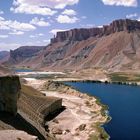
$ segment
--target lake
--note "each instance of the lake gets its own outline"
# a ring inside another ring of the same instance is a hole
[[[101,83],[103,84],[91,83],[86,83],[78,82],[74,83],[70,82],[66,82],[66,84],[70,85],[75,88],[82,92],[87,93],[91,95],[99,97],[101,99],[101,103],[105,104],[109,106],[109,113],[112,118],[112,119],[108,124],[104,125],[104,127],[106,131],[110,136],[111,137],[110,140],[140,140],[140,86],[131,86],[123,85],[111,84],[107,84]]]
[[[33,70],[29,69],[14,69],[14,71],[19,73],[22,72],[33,72]]]

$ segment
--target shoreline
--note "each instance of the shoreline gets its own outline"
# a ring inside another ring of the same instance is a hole
[[[63,78],[63,79],[54,80],[52,81],[61,82],[81,82],[86,83],[84,82],[91,83],[99,83],[112,84],[122,85],[135,86],[140,86],[140,82],[123,82],[117,81],[103,80],[89,80],[77,79],[71,80],[73,79],[67,79]]]
[[[103,140],[109,140],[110,138],[109,134],[105,131],[104,126],[106,124],[110,122],[112,118],[109,114],[109,106],[105,104],[102,103],[99,97],[92,95],[88,94],[90,93],[85,93],[81,92],[75,88],[73,88],[77,91],[78,91],[82,94],[84,94],[90,97],[92,97],[96,99],[96,104],[97,104],[102,107],[101,112],[102,116],[106,116],[107,118],[105,122],[101,123],[97,123],[97,127],[100,129],[101,133],[102,133],[107,137]],[[86,81],[93,83],[106,83],[104,82],[92,80],[84,80],[84,82],[88,82]],[[83,80],[81,81],[82,80],[78,81],[79,80],[73,82],[83,82]],[[65,82],[72,82],[70,81],[62,81]],[[66,84],[66,86],[72,87],[70,86]]]
[[[62,126],[60,127],[67,127],[63,125],[60,123],[62,122],[61,119],[67,116],[64,114],[71,115],[73,114],[68,114],[65,112],[67,111],[70,110],[75,114],[80,117],[81,116],[90,118],[90,121],[88,121],[86,120],[83,121],[81,120],[84,118],[81,118],[80,122],[83,122],[85,121],[85,123],[84,125],[83,123],[80,124],[82,125],[72,123],[74,128],[75,128],[74,130],[70,128],[70,130],[68,130],[72,132],[67,132],[63,131],[61,135],[61,136],[56,134],[57,137],[62,139],[67,136],[67,135],[73,139],[74,139],[74,136],[73,136],[75,133],[75,137],[79,137],[79,139],[82,139],[83,133],[85,133],[84,135],[86,136],[87,140],[93,139],[93,137],[96,138],[101,137],[107,140],[110,138],[109,136],[104,129],[103,125],[107,123],[110,119],[110,117],[106,112],[108,109],[108,107],[100,102],[100,99],[94,96],[91,96],[86,93],[83,93],[78,91],[70,86],[64,85],[60,85],[60,87],[62,86],[62,88],[53,90],[47,89],[46,90],[42,89],[42,85],[41,84],[45,84],[44,80],[42,80],[42,83],[40,81],[39,83],[41,87],[41,90],[38,85],[37,88],[38,89],[39,89],[43,92],[52,92],[51,95],[51,96],[55,96],[55,94],[59,97],[61,98],[62,95],[62,97],[65,105],[68,105],[66,111],[64,111],[64,112],[57,116],[60,124],[58,125],[56,124],[55,124],[57,128],[61,124]],[[29,85],[35,87],[36,83],[35,80],[32,80],[32,82],[29,82],[27,77],[26,80],[27,80]],[[54,123],[53,120],[50,123],[50,130],[52,126],[53,128]],[[78,109],[78,106],[81,105],[84,109],[84,110]],[[79,129],[80,127],[84,127],[85,125],[86,124],[85,128],[82,128],[85,130],[80,131]],[[70,100],[67,99],[67,95],[70,98],[74,98]],[[87,108],[88,112],[89,113],[84,113],[84,112]],[[71,122],[67,121],[66,120],[66,125],[67,123],[69,124]],[[91,119],[91,116],[95,116],[95,118]],[[79,116],[78,112],[81,112],[81,115]],[[79,105],[75,104],[75,103],[79,102]],[[74,108],[72,108],[71,105],[74,106],[76,107]],[[68,116],[67,120],[71,119]],[[73,118],[74,121],[74,119],[76,120],[78,118]],[[75,95],[71,95],[72,92]],[[74,109],[77,108],[77,110]],[[88,116],[87,114],[88,114],[90,115]],[[68,89],[70,90],[65,90]],[[77,111],[78,113],[75,112]],[[77,130],[77,134],[76,132]]]
[[[84,82],[99,83],[112,84],[125,85],[136,86],[140,86],[140,81],[127,81],[115,80],[111,80],[111,77],[109,77],[109,74],[104,74],[103,78],[102,78],[99,76],[92,77],[86,76],[89,78],[84,78],[81,74],[79,77],[76,73],[75,77],[71,72],[70,74],[69,72],[70,76],[66,76],[68,73],[62,72],[46,71],[48,72],[42,71],[44,72],[40,71],[34,71],[30,72],[18,72],[15,74],[20,75],[18,76],[25,78],[23,77],[30,78],[30,76],[34,78],[41,79],[43,80],[45,78],[50,78],[50,80],[62,82]]]

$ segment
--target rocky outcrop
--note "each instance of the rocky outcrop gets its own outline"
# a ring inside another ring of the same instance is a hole
[[[29,59],[36,56],[39,51],[43,49],[43,46],[21,46],[23,47],[19,47],[19,48],[14,50],[10,50],[10,54],[9,59],[6,63],[3,64],[7,64],[8,61],[8,64],[16,64],[21,62],[25,60],[25,59]]]
[[[20,84],[19,77],[17,76],[7,76],[3,77],[0,77],[0,111],[8,112],[14,114],[14,116],[17,112],[17,101],[19,97],[20,93],[21,86]]]
[[[101,30],[100,28],[92,28],[90,29],[74,29],[67,31],[62,32],[58,32],[55,38],[51,39],[51,43],[54,43],[63,41],[67,40],[78,41],[85,40],[90,37],[92,36],[96,36],[100,34]]]
[[[44,138],[39,140],[46,140],[44,139],[51,140],[55,140],[55,138],[47,132],[47,126],[45,123],[48,118],[49,120],[49,116],[51,116],[53,119],[54,114],[58,111],[61,111],[62,107],[62,99],[54,97],[48,97],[44,96],[44,94],[33,88],[25,85],[22,85],[21,90],[21,95],[18,101],[18,111],[21,116],[26,120],[40,132]]]
[[[47,119],[51,119],[49,118],[51,115],[52,119],[55,113],[57,114],[57,111],[61,111],[62,105],[62,99],[53,97],[48,97],[44,96],[44,94],[38,91],[31,87],[22,84],[20,87],[19,78],[16,76],[7,76],[5,77],[1,77],[0,80],[0,130],[16,130],[14,129],[21,130],[27,132],[31,135],[37,136],[39,140],[55,140],[55,138],[46,131],[45,123]],[[9,135],[6,137],[11,140],[12,138],[9,137],[13,137],[15,140],[17,135],[13,135],[18,133],[12,133],[11,136],[9,131]],[[28,139],[28,137],[25,138],[23,134],[21,132],[19,139]],[[1,135],[3,134],[0,134],[0,140],[1,140]],[[18,108],[18,114],[17,111],[17,106]],[[21,97],[18,99],[19,95]],[[6,138],[4,136],[4,138],[2,140]],[[7,134],[3,135],[6,136],[6,135]]]
[[[95,28],[83,29],[85,28],[81,29],[73,29],[68,31],[60,32],[57,33],[56,37],[51,40],[51,43],[59,42],[67,40],[74,41],[80,41],[85,40],[91,37],[100,37],[102,36],[111,34],[117,32],[123,31],[127,31],[129,32],[134,31],[138,29],[140,29],[140,22],[138,21],[126,19],[125,20],[119,19],[121,20],[116,20],[111,23],[110,25],[106,25],[101,28]]]

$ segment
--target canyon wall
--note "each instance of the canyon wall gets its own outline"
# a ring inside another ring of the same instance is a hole
[[[111,23],[100,28],[96,27],[97,28],[90,28],[72,29],[68,31],[58,32],[55,37],[51,39],[51,43],[38,52],[34,55],[30,54],[29,55],[25,57],[19,52],[27,52],[20,48],[15,50],[11,53],[10,58],[6,63],[11,65],[9,66],[27,67],[35,69],[50,70],[50,71],[54,70],[58,70],[62,71],[67,70],[77,70],[91,68],[95,68],[99,67],[109,71],[119,71],[130,70],[128,71],[136,70],[136,71],[140,69],[140,22],[136,20],[120,19],[121,20],[116,20]]]
[[[102,36],[111,34],[116,32],[125,31],[129,31],[127,32],[138,30],[136,29],[140,29],[140,22],[132,20],[127,19],[123,20],[119,19],[121,20],[117,20],[113,21],[110,25],[104,25],[103,27],[99,28],[88,28],[90,29],[85,28],[77,29],[73,29],[68,31],[58,32],[56,36],[52,40],[51,38],[51,43],[61,42],[66,40],[79,41],[85,40],[91,37],[100,37]]]

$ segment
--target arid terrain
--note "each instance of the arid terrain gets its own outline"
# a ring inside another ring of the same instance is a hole
[[[135,20],[121,19],[120,20],[116,20],[109,24],[100,28],[90,28],[72,29],[67,31],[59,32],[51,40],[50,44],[46,46],[24,46],[14,50],[12,50],[8,53],[2,52],[1,57],[0,76],[16,74],[16,75],[20,76],[21,86],[21,94],[18,103],[18,115],[14,118],[7,117],[11,121],[7,123],[7,118],[5,121],[5,114],[1,116],[0,127],[1,130],[10,130],[9,133],[9,137],[14,140],[21,132],[23,136],[21,139],[29,139],[33,140],[37,137],[42,140],[46,139],[51,140],[92,140],[97,139],[101,140],[108,139],[108,135],[101,126],[109,120],[109,117],[106,113],[107,108],[99,102],[99,100],[84,93],[81,93],[75,89],[64,84],[63,81],[82,81],[99,82],[125,84],[140,85],[140,75],[139,71],[140,65],[139,61],[140,59],[139,55],[140,51],[140,22]],[[0,133],[3,137],[8,131],[4,131]],[[16,131],[16,135],[12,135],[14,131],[20,129],[24,131]],[[23,72],[16,73],[16,70],[23,70]],[[21,123],[23,120],[26,125],[25,126]],[[14,119],[14,124],[11,120]],[[17,125],[15,122],[18,120]],[[25,132],[29,132],[29,135]],[[24,138],[24,135],[28,137]]]
[[[39,90],[44,93],[47,97],[54,96],[52,97],[62,98],[63,100],[63,105],[65,108],[65,110],[52,120],[51,120],[47,122],[50,133],[54,135],[57,139],[68,140],[72,140],[70,139],[76,140],[78,139],[83,140],[97,138],[104,139],[109,136],[103,131],[105,130],[100,129],[100,125],[97,124],[102,124],[106,122],[108,118],[108,116],[103,113],[104,111],[102,106],[98,104],[96,99],[85,94],[83,94],[70,87],[57,82],[41,80],[26,78],[27,82],[27,85],[29,85]]]

